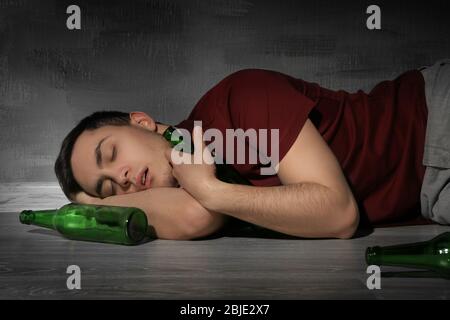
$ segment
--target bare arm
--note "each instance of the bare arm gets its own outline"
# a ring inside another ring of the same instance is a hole
[[[234,217],[280,232],[296,236],[313,238],[317,237],[350,238],[355,230],[348,228],[353,222],[354,217],[350,215],[351,206],[335,193],[327,187],[316,183],[303,183],[270,187],[256,187],[240,185],[233,185],[220,182],[211,189],[210,198],[203,204],[211,210],[218,210]]]
[[[113,196],[102,199],[91,197],[83,193],[79,194],[75,197],[75,202],[91,204],[133,207],[141,208],[146,214],[148,219],[148,224],[154,228],[158,238],[164,239],[185,240],[197,238],[212,234],[224,225],[226,217],[222,214],[206,209],[202,206],[182,188],[154,188],[138,192]]]
[[[307,120],[292,147],[279,164],[278,176],[283,185],[271,187],[262,187],[226,184],[216,179],[211,179],[210,169],[205,165],[175,165],[173,173],[181,185],[187,189],[201,204],[210,210],[222,212],[231,216],[274,230],[291,235],[303,237],[319,237],[350,238],[356,230],[359,220],[358,207],[337,160],[310,120]],[[203,174],[205,183],[192,183],[193,179],[188,174]]]

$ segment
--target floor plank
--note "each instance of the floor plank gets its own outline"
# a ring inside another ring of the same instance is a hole
[[[45,182],[22,182],[20,183],[0,183],[0,212],[17,212],[28,209],[35,209],[33,210],[58,208],[70,202],[66,197],[57,183]]]
[[[55,231],[19,224],[17,212],[0,213],[0,299],[102,299],[106,298],[145,299],[398,299],[450,299],[450,281],[437,278],[410,278],[394,277],[382,278],[380,290],[368,290],[366,286],[367,275],[364,253],[367,246],[386,245],[426,240],[444,231],[449,231],[449,227],[434,225],[387,228],[376,229],[372,234],[350,240],[317,240],[260,238],[256,235],[226,236],[200,241],[179,241],[157,240],[133,247],[68,240],[59,236]],[[81,269],[81,290],[68,290],[66,285],[67,277],[66,270],[69,265],[78,265]],[[392,269],[381,268],[387,272]]]

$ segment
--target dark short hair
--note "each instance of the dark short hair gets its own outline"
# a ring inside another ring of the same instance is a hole
[[[98,111],[84,118],[73,128],[63,140],[59,154],[55,162],[54,170],[59,183],[64,193],[68,199],[72,199],[72,196],[83,190],[74,177],[70,161],[74,145],[79,136],[86,130],[93,130],[107,125],[118,126],[123,126],[130,125],[130,117],[128,113],[113,111]]]

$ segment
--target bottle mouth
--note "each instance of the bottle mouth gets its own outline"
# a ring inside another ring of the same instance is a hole
[[[34,214],[32,210],[23,210],[19,215],[19,219],[22,224],[27,224],[30,225],[34,218]]]
[[[366,263],[369,265],[377,265],[378,263],[379,253],[380,247],[376,246],[374,247],[368,247],[366,250],[365,255]]]
[[[127,229],[126,227],[127,236],[134,242],[139,242],[144,239],[145,236],[147,232],[147,228],[148,224],[146,215],[144,214],[139,214],[135,212],[129,216],[127,223]]]

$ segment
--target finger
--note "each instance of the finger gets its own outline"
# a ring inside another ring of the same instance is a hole
[[[203,146],[203,135],[202,128],[199,126],[195,126],[193,130],[193,138],[194,148],[194,152],[198,150],[200,152]]]
[[[194,163],[197,164],[202,164],[203,162],[203,150],[202,135],[202,131],[200,126],[194,126],[193,133],[193,137],[194,151],[193,156],[194,154]]]
[[[194,158],[195,163],[199,164],[204,163],[209,164],[213,164],[214,162],[214,158],[211,153],[209,149],[206,145],[203,136],[203,131],[201,126],[195,126],[193,132],[194,147],[196,152],[194,152],[195,160]]]
[[[216,161],[214,161],[214,158],[211,153],[211,152],[207,146],[204,147],[203,155],[203,159],[206,164],[212,164]]]

